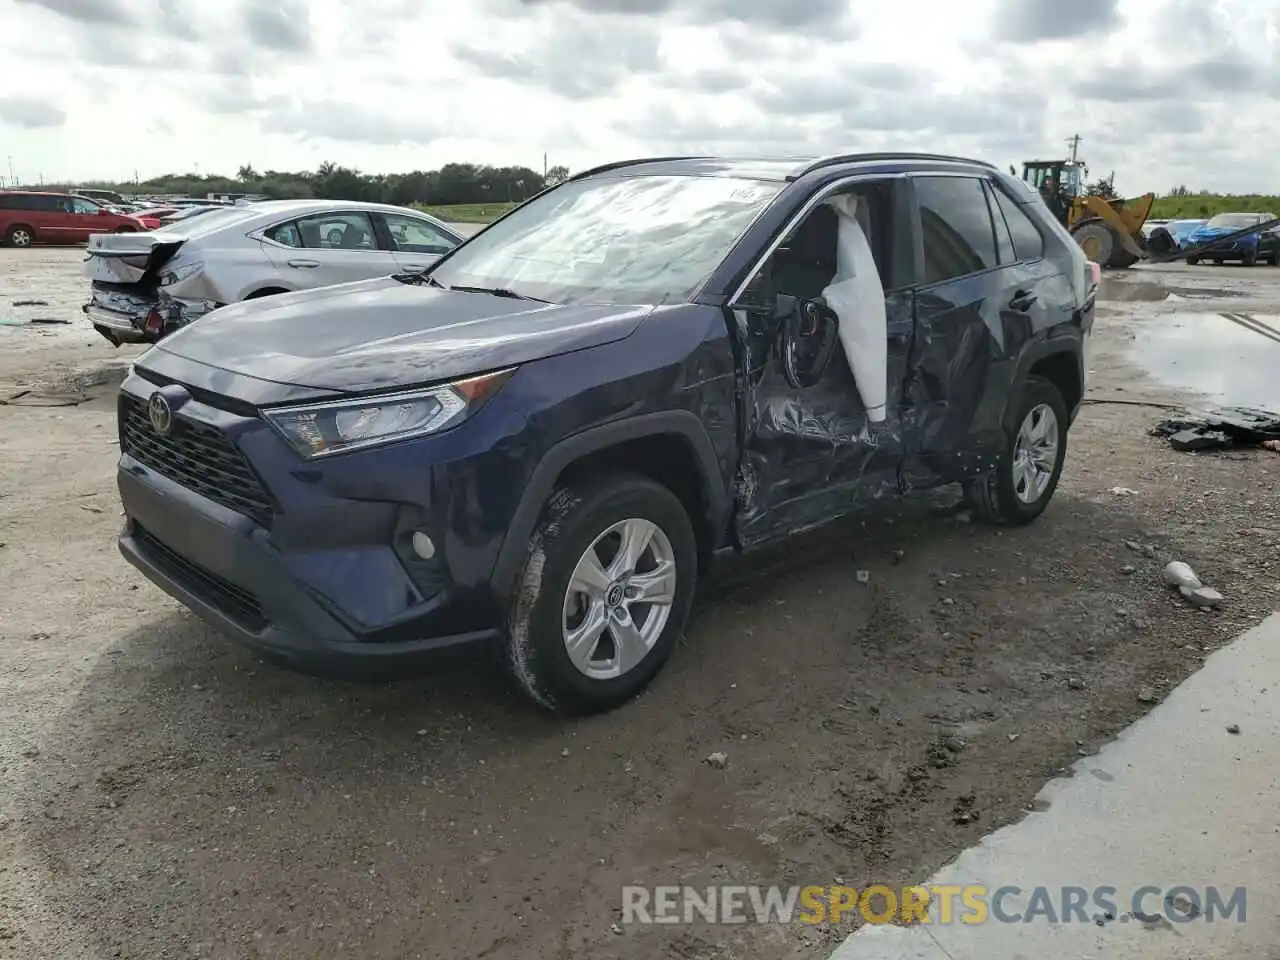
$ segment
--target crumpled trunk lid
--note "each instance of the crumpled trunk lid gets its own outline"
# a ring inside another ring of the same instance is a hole
[[[183,236],[158,231],[149,233],[96,234],[91,237],[87,249],[87,255],[83,270],[84,275],[94,283],[157,286],[159,271],[187,241]]]

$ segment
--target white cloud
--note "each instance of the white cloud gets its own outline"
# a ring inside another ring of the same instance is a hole
[[[375,173],[435,168],[453,160],[541,167],[543,154],[573,169],[624,157],[676,151],[789,155],[896,147],[968,154],[1005,165],[1065,152],[1065,139],[1078,131],[1095,175],[1115,171],[1122,192],[1161,191],[1176,183],[1250,192],[1279,192],[1275,178],[1279,0],[1081,0],[1073,5],[1047,0],[918,0],[888,5],[825,0],[472,0],[466,4],[435,0],[225,0],[0,0],[0,59],[23,88],[0,101],[0,142],[20,173],[30,180],[122,179],[171,172],[312,169],[325,159]]]

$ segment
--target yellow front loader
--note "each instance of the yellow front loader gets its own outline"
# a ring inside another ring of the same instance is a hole
[[[1037,161],[1024,162],[1023,179],[1040,193],[1052,211],[1067,228],[1090,259],[1102,265],[1117,268],[1127,267],[1146,256],[1147,248],[1142,230],[1155,200],[1154,192],[1127,199],[1110,199],[1089,193],[1085,185],[1086,165],[1080,160]]]

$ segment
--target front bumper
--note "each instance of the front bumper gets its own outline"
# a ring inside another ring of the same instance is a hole
[[[420,485],[421,472],[386,468],[396,451],[375,450],[306,470],[273,430],[256,416],[210,405],[203,389],[197,399],[178,386],[158,386],[135,372],[123,383],[119,403],[121,451],[117,477],[126,522],[118,543],[123,556],[156,584],[216,628],[271,659],[303,671],[333,676],[387,679],[415,672],[442,649],[498,639],[502,620],[486,592],[493,551],[466,549],[477,541],[467,528],[447,521],[458,514],[445,494],[458,480]],[[172,399],[174,413],[169,431],[158,434],[150,424],[146,403],[159,392]],[[429,530],[437,545],[436,557],[426,561],[405,549],[415,530]],[[396,489],[392,480],[405,476],[411,488]],[[438,502],[424,491],[442,490]]]
[[[1190,238],[1182,245],[1184,250],[1189,250],[1192,256],[1203,258],[1221,257],[1228,259],[1243,259],[1250,256],[1257,257],[1259,248],[1258,243],[1245,240],[1228,241],[1219,243],[1214,242],[1212,238]]]
[[[217,629],[269,659],[304,672],[341,677],[386,679],[409,674],[427,665],[438,651],[459,645],[495,641],[499,631],[490,629],[398,641],[365,640],[272,558],[265,531],[255,530],[251,521],[209,503],[181,487],[122,465],[118,483],[128,519],[118,541],[121,554],[150,580]]]

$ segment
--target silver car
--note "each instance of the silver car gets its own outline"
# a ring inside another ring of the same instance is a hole
[[[328,200],[264,201],[216,210],[148,232],[94,235],[89,244],[83,272],[91,282],[91,299],[82,308],[95,329],[112,344],[154,342],[223,304],[276,294],[401,273],[422,271],[464,239],[437,219],[412,209],[390,205]]]

